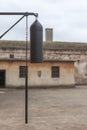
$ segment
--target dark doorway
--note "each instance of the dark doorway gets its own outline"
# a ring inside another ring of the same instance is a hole
[[[5,86],[5,70],[0,70],[0,88],[4,88]]]

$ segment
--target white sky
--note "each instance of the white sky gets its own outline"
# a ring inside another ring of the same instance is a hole
[[[53,34],[54,32],[53,39],[55,41],[64,41],[83,42],[87,42],[87,0],[23,0],[0,0],[0,12],[32,12],[40,14],[39,15],[38,21],[43,25],[43,29],[44,37],[45,37],[45,28],[53,28]],[[25,19],[23,19],[18,25],[14,27],[14,29],[7,34],[1,39],[3,40],[25,40],[26,36],[24,35],[26,34],[25,29]],[[4,32],[22,16],[1,16],[0,14],[0,35]],[[34,16],[29,16],[29,27],[35,19]],[[45,38],[43,39],[45,40]]]

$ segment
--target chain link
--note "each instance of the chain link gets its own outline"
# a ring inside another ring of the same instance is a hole
[[[26,69],[25,82],[25,123],[28,123],[28,63],[27,65],[28,59],[28,16],[26,16],[26,51],[25,49],[26,53]]]

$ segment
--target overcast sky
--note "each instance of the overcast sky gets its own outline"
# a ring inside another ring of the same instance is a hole
[[[44,39],[45,41],[45,28],[53,28],[53,40],[56,41],[64,41],[83,42],[87,42],[87,0],[23,0],[0,0],[0,12],[32,12],[40,14],[38,19],[43,26]],[[1,39],[3,40],[25,40],[26,38],[25,23],[25,19],[23,19],[18,25],[14,27],[14,29],[7,34]],[[0,35],[5,32],[8,28],[18,20],[21,16],[1,16],[0,14]],[[29,28],[33,21],[34,23],[35,17],[33,16],[29,16]]]

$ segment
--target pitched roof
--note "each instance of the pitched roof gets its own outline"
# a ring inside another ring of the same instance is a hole
[[[52,43],[47,42],[43,42],[43,49],[46,50],[72,50],[75,51],[73,50],[82,51],[87,51],[87,43],[81,43],[77,42],[79,43],[75,42],[63,42],[57,41],[59,42],[50,42]],[[0,48],[5,49],[25,49],[26,47],[26,42],[24,41],[12,41],[4,40],[0,40]],[[29,45],[28,43],[28,47],[29,49]]]
[[[25,42],[23,41],[12,41],[4,40],[0,40],[0,48],[5,49],[24,49],[25,47]]]
[[[77,50],[82,50],[87,51],[87,43],[83,43],[69,42],[54,42],[50,43],[44,43],[44,49],[57,50],[74,50],[72,51]]]

